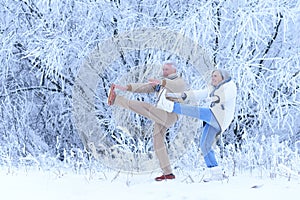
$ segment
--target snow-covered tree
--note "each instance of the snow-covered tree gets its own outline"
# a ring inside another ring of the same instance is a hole
[[[54,0],[1,0],[0,13],[0,64],[1,110],[0,137],[1,164],[18,165],[21,158],[31,156],[40,159],[42,155],[66,160],[66,156],[76,157],[74,149],[85,150],[84,143],[72,119],[72,93],[76,78],[81,67],[97,46],[110,38],[117,38],[124,33],[143,28],[162,28],[179,33],[199,44],[208,54],[217,67],[224,68],[230,71],[238,85],[238,96],[235,120],[229,130],[224,133],[220,146],[225,156],[237,160],[238,152],[251,152],[254,156],[250,158],[253,163],[257,156],[265,155],[263,163],[273,154],[270,150],[278,151],[278,158],[274,164],[285,163],[282,153],[282,145],[296,153],[300,137],[300,114],[299,85],[300,45],[298,31],[300,27],[300,3],[296,0],[213,0],[165,1],[143,0],[136,1],[110,0],[66,0],[62,1]],[[192,89],[198,87],[203,83],[201,72],[196,69],[188,59],[184,59],[165,51],[147,49],[149,50],[136,50],[125,54],[120,51],[118,57],[99,77],[98,95],[95,99],[95,105],[98,111],[97,116],[99,120],[114,120],[105,104],[108,86],[114,81],[142,81],[143,74],[154,75],[157,71],[148,71],[141,66],[153,66],[167,59],[175,59],[179,64],[180,70]],[[149,129],[148,121],[139,116],[135,116],[139,121],[136,129]],[[142,145],[148,141],[149,132],[142,139]],[[152,100],[150,97],[134,96],[133,98]],[[103,130],[111,134],[111,128],[104,125]],[[266,147],[262,149],[254,145],[266,143]],[[121,72],[130,75],[118,77]],[[121,144],[126,147],[127,143],[122,140]],[[132,123],[127,129],[132,127]]]

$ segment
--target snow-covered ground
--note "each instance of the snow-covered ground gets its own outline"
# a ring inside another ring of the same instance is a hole
[[[208,200],[247,200],[245,199],[257,200],[261,199],[266,200],[299,199],[300,183],[299,177],[294,177],[290,180],[283,176],[273,179],[266,177],[262,177],[257,174],[244,173],[233,177],[230,177],[228,181],[207,183],[201,182],[201,177],[200,173],[194,172],[184,172],[176,171],[177,179],[169,181],[156,182],[152,179],[160,173],[144,174],[128,174],[111,171],[87,173],[78,173],[55,170],[44,171],[34,170],[16,170],[8,172],[5,168],[0,171],[0,198],[4,200],[18,200],[22,199],[39,200],[97,200],[108,199],[153,200],[168,199],[172,200],[183,199]]]

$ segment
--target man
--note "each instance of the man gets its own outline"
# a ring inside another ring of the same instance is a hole
[[[159,109],[155,106],[148,103],[142,101],[132,100],[127,99],[122,96],[117,95],[114,90],[117,89],[125,91],[133,92],[138,93],[156,93],[158,98],[159,99],[162,92],[165,91],[169,93],[182,93],[185,89],[186,85],[184,80],[178,75],[175,63],[168,61],[164,63],[162,70],[163,70],[162,75],[164,77],[160,80],[152,78],[146,83],[132,83],[126,86],[124,86],[113,84],[111,86],[108,98],[108,105],[117,105],[122,107],[133,111],[150,119],[154,121],[153,140],[154,150],[157,157],[159,161],[160,166],[163,172],[163,175],[155,178],[156,181],[159,181],[169,179],[175,179],[175,176],[172,171],[164,140],[165,141],[166,130],[173,125],[178,119],[178,115],[174,113],[170,113],[163,110]]]
[[[219,180],[223,179],[223,174],[222,170],[218,165],[212,146],[218,136],[227,129],[232,121],[234,116],[237,92],[236,84],[235,84],[227,71],[219,69],[212,72],[211,83],[208,87],[201,90],[186,91],[186,92],[178,94],[169,94],[164,91],[157,105],[157,107],[170,112],[189,116],[200,119],[205,122],[205,125],[200,140],[200,147],[203,154],[206,165],[209,169],[210,175],[203,180],[206,182],[214,180]],[[167,100],[168,97],[184,99],[185,100],[194,100],[205,99],[211,102],[209,108],[206,108],[178,103]]]

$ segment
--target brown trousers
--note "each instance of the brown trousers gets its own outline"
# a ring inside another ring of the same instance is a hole
[[[167,128],[171,127],[178,119],[177,114],[173,113],[169,113],[163,110],[159,109],[152,105],[148,103],[142,101],[132,100],[127,99],[122,96],[116,96],[114,104],[133,111],[154,121],[153,140],[154,150],[157,157],[159,161],[160,166],[163,171],[164,175],[172,173],[172,170],[165,143],[165,136]]]

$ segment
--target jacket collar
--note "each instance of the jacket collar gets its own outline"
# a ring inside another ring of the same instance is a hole
[[[169,75],[165,78],[171,79],[169,80],[173,80],[177,78],[178,78],[178,74],[176,73],[174,73]]]
[[[214,88],[210,94],[209,96],[211,97],[214,96],[214,92],[218,89],[223,85],[229,82],[230,80],[231,82],[231,77],[227,78],[229,79],[224,80],[217,85],[218,86],[212,87]]]

